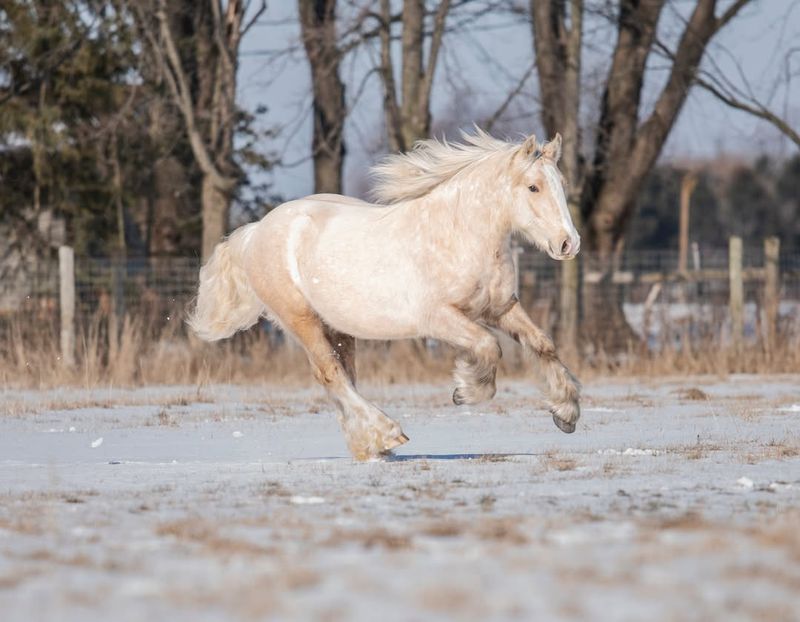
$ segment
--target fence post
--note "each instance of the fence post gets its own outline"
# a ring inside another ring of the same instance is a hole
[[[764,309],[766,332],[766,352],[771,355],[776,344],[780,281],[779,268],[779,261],[780,241],[778,237],[769,237],[764,240],[765,274],[764,297]]]
[[[743,279],[742,268],[743,258],[742,239],[737,236],[732,236],[729,241],[729,256],[730,308],[732,345],[737,352],[741,351],[743,339]]]
[[[696,174],[692,171],[688,171],[682,178],[680,193],[679,234],[679,263],[678,270],[682,275],[686,273],[688,264],[689,234],[690,206],[691,196],[697,184],[698,180]]]
[[[68,246],[60,246],[59,250],[60,310],[60,340],[62,360],[65,366],[72,367],[75,363],[75,285],[74,262],[74,250]]]
[[[579,299],[579,282],[580,270],[579,259],[577,258],[562,263],[561,268],[562,279],[560,293],[559,335],[558,342],[559,348],[568,354],[577,352],[578,311]]]

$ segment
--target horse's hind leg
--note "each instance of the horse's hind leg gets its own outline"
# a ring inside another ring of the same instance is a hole
[[[501,356],[501,350],[496,338],[485,328],[468,318],[456,309],[448,307],[435,314],[430,331],[430,336],[447,342],[460,348],[461,352],[457,358],[454,373],[456,388],[453,394],[453,401],[456,405],[477,403],[491,399],[494,395],[496,390],[495,382],[497,365]]]
[[[326,325],[323,326],[326,338],[331,345],[337,358],[341,363],[351,383],[356,386],[356,366],[355,362],[356,346],[356,341],[354,337],[345,333],[341,333]]]
[[[384,455],[392,449],[408,441],[398,424],[379,409],[363,398],[355,389],[355,346],[353,337],[334,331],[326,326],[312,310],[306,309],[302,313],[282,318],[284,324],[298,339],[305,348],[316,378],[334,400],[339,411],[338,418],[351,453],[359,461]]]

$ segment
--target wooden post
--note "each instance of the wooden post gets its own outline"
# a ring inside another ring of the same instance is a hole
[[[743,309],[744,301],[742,268],[743,260],[742,238],[733,235],[729,241],[729,266],[730,300],[731,334],[732,346],[737,352],[741,351],[743,340]]]
[[[697,178],[695,172],[689,171],[682,177],[680,196],[679,233],[679,264],[678,269],[681,274],[686,274],[688,264],[689,232],[690,204],[691,196],[697,183]]]
[[[67,246],[60,246],[59,251],[60,303],[60,343],[63,364],[68,367],[74,366],[75,362],[75,283],[74,266],[74,252],[72,248]]]
[[[763,304],[764,309],[766,352],[771,355],[775,347],[777,336],[777,324],[779,305],[780,278],[779,271],[779,261],[780,241],[778,237],[771,237],[764,240],[765,273],[764,296]]]
[[[560,308],[558,346],[566,353],[577,353],[578,312],[579,302],[579,276],[580,270],[579,257],[569,261],[562,262],[561,269],[562,279],[560,291]]]

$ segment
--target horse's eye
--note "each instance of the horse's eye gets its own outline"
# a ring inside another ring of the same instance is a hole
[[[539,190],[538,186],[534,185],[530,185],[529,188],[530,191],[534,193],[539,192]]]

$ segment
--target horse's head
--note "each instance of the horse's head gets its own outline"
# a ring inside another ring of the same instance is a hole
[[[561,136],[557,133],[553,140],[540,145],[532,134],[517,150],[512,159],[512,224],[532,242],[556,260],[573,259],[580,250],[580,237],[573,224],[566,200],[564,189],[564,179],[557,166],[561,153]]]

